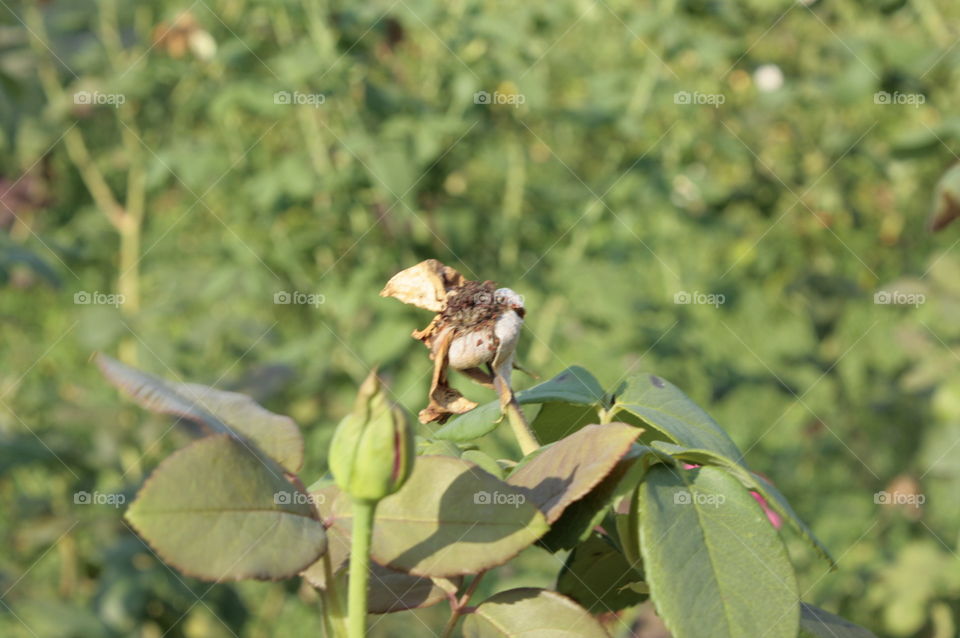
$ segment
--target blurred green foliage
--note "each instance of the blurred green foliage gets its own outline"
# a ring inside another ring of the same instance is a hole
[[[833,574],[798,539],[792,546],[805,599],[888,636],[953,637],[960,626],[960,443],[960,256],[955,225],[933,236],[925,228],[936,182],[960,150],[958,5],[944,0],[750,0],[746,2],[575,0],[548,3],[277,0],[123,3],[113,0],[7,0],[0,9],[0,459],[0,634],[12,636],[223,636],[320,635],[316,596],[298,583],[209,585],[179,576],[157,561],[122,522],[119,508],[75,505],[76,491],[132,494],[156,463],[187,440],[165,420],[120,403],[89,361],[91,351],[119,352],[159,375],[243,391],[297,420],[308,438],[306,473],[324,474],[328,439],[369,368],[379,363],[396,401],[414,413],[424,405],[431,367],[422,346],[407,336],[430,317],[376,294],[391,273],[433,256],[475,279],[493,279],[524,294],[529,314],[520,360],[545,378],[575,362],[595,372],[607,388],[629,370],[655,370],[711,410],[758,470],[774,481],[840,561]],[[119,236],[93,198],[68,147],[78,134],[118,202],[146,195],[136,271],[121,266]],[[561,566],[557,559],[533,548],[485,586],[551,586]],[[424,624],[404,613],[377,622],[373,635],[422,635]],[[137,278],[139,304],[76,303],[116,293],[121,271]],[[878,504],[880,491],[926,499],[921,507]],[[720,305],[674,303],[683,292],[724,296]],[[432,628],[442,626],[444,609],[412,612]],[[314,303],[273,303],[280,292],[314,295]],[[874,303],[882,291],[919,301],[915,305]],[[474,102],[479,91],[519,101],[519,105]],[[62,96],[42,86],[44,65],[53,70]],[[471,398],[489,400],[488,392],[461,382]],[[515,454],[506,438],[487,451]]]

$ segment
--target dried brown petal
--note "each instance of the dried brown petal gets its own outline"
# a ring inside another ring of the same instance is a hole
[[[437,334],[443,322],[440,316],[438,314],[425,329],[420,330],[416,330],[412,333],[412,337],[423,342],[426,346],[432,350],[433,337]]]
[[[428,423],[433,422],[444,423],[452,414],[461,414],[469,411],[476,407],[476,403],[465,398],[455,389],[450,386],[447,378],[448,356],[449,348],[454,336],[453,328],[447,328],[434,336],[431,357],[434,361],[434,370],[429,397],[429,404],[425,409],[421,410],[418,416],[421,423]]]
[[[379,295],[393,297],[403,302],[434,312],[441,312],[446,306],[447,292],[461,287],[465,281],[462,275],[454,269],[449,267],[434,259],[428,259],[393,276]]]

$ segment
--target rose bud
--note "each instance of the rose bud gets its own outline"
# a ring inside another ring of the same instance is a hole
[[[403,412],[389,404],[374,370],[361,385],[353,410],[337,426],[329,451],[330,469],[338,486],[355,499],[377,501],[397,491],[409,477],[414,461],[414,435]]]

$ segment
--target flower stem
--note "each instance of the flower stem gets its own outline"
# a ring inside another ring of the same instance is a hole
[[[473,579],[463,595],[451,604],[451,615],[441,635],[441,638],[451,638],[454,630],[470,599],[475,592],[480,581],[486,572],[479,572]]]
[[[367,592],[370,564],[369,554],[373,525],[374,512],[378,502],[354,498],[353,505],[353,515],[352,543],[349,572],[348,611],[348,625],[350,638],[364,638],[366,626],[367,606]]]
[[[341,593],[337,587],[332,569],[329,551],[326,551],[323,558],[325,581],[326,588],[321,591],[321,597],[324,605],[323,618],[326,638],[348,638],[346,619],[342,605],[343,599]]]
[[[515,437],[519,445],[524,456],[529,454],[538,449],[540,445],[521,410],[519,405],[515,397],[511,397],[505,408],[506,413]]]
[[[500,398],[501,410],[506,413],[515,437],[524,456],[529,454],[538,449],[540,445],[522,412],[510,385],[501,375],[497,374],[494,379],[494,386]]]

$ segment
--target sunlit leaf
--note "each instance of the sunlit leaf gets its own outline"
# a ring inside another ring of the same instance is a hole
[[[703,410],[672,384],[656,375],[642,373],[629,376],[623,389],[616,395],[615,408],[632,414],[673,442],[687,447],[707,449],[723,455],[739,463],[743,456],[725,431]]]
[[[532,588],[521,588],[502,592],[484,601],[464,620],[463,631],[465,638],[555,638],[609,638],[608,634],[593,616],[570,599],[555,592]]]
[[[599,403],[605,395],[603,390],[591,373],[579,366],[572,366],[551,379],[526,390],[521,391],[516,394],[517,401],[522,405],[541,403],[550,404],[571,404],[589,406]],[[491,401],[453,419],[434,434],[434,438],[455,441],[470,441],[481,437],[493,431],[502,420],[499,401]],[[542,421],[541,426],[547,436],[543,442],[548,443],[572,432],[574,428],[561,428],[555,424],[551,426]],[[590,412],[595,415],[595,409],[589,408]]]
[[[493,431],[502,420],[502,416],[499,401],[491,401],[461,415],[457,415],[433,434],[435,439],[464,442],[477,439]]]
[[[545,518],[521,491],[489,474],[473,464],[456,458],[441,456],[424,456],[418,458],[410,478],[398,492],[381,501],[376,510],[371,555],[376,562],[391,568],[423,576],[446,577],[475,573],[506,562],[545,533],[548,528]],[[352,508],[349,499],[340,496],[334,504],[335,525],[348,535],[352,518]]]
[[[822,557],[835,567],[835,562],[828,550],[801,518],[796,513],[787,500],[772,483],[761,476],[750,471],[742,464],[733,462],[728,458],[708,450],[697,450],[662,442],[653,442],[652,447],[667,453],[677,459],[700,465],[715,465],[724,468],[740,481],[744,486],[761,494],[766,500],[769,506],[791,524],[797,532],[801,534]]]
[[[544,512],[548,522],[552,523],[558,519],[566,507],[586,494],[614,469],[617,463],[628,451],[641,430],[619,422],[602,425],[590,425],[537,453],[536,457],[521,466],[508,477],[507,482],[516,487]]]
[[[765,636],[769,638],[795,638],[798,630],[799,596],[795,576],[782,541],[758,504],[737,479],[722,470],[712,467],[684,470],[658,465],[650,469],[640,488],[639,533],[645,573],[658,613],[674,635],[683,638],[741,638],[745,636]]]
[[[590,372],[579,366],[571,366],[549,380],[526,390],[517,393],[517,399],[522,404],[554,402],[589,405],[600,402],[605,397],[605,392],[596,379]]]
[[[371,571],[368,583],[368,609],[370,613],[383,614],[430,606],[446,598],[449,591],[454,593],[461,583],[459,579],[433,579],[415,576],[389,569],[372,562],[370,566]],[[325,589],[327,580],[324,561],[329,560],[330,570],[342,591],[347,592],[351,540],[342,529],[331,525],[327,530],[327,553],[300,574],[311,584],[319,589]],[[310,495],[318,510],[321,520],[333,523],[333,504],[342,492],[334,485],[327,485],[319,489],[310,491]]]
[[[576,501],[566,508],[560,518],[552,524],[550,532],[539,540],[538,544],[552,552],[572,549],[580,542],[588,538],[594,527],[600,524],[604,517],[611,509],[618,488],[623,489],[622,482],[629,481],[634,488],[636,484],[631,470],[639,459],[641,446],[633,444],[627,454],[622,457],[611,472],[582,498]]]

